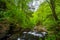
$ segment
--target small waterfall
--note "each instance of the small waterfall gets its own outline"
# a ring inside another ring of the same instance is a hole
[[[19,38],[17,38],[17,40],[22,40]]]

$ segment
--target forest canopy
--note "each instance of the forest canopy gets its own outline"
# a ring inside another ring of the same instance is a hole
[[[60,35],[60,1],[59,0],[43,0],[44,2],[41,3],[39,6],[36,11],[32,11],[32,10],[35,10],[34,6],[32,4],[31,7],[29,7],[29,3],[32,2],[33,0],[0,0],[0,28],[2,32],[2,30],[4,31],[2,33],[3,33],[2,35],[4,36],[3,34],[5,34],[11,31],[12,32],[12,31],[14,32],[13,34],[15,33],[21,34],[21,32],[23,32],[26,29],[26,30],[33,30],[35,26],[37,26],[37,23],[38,25],[41,25],[46,28],[49,34],[50,32],[52,32],[52,30],[54,35],[57,35],[57,37],[56,38],[59,39],[60,37],[59,35]],[[30,10],[32,8],[32,10]],[[6,32],[6,30],[8,31]],[[6,29],[3,29],[6,28]],[[15,31],[18,31],[18,32]],[[2,28],[2,27],[4,27]],[[11,29],[12,28],[12,30]],[[21,30],[21,29],[23,29]],[[5,26],[6,26],[6,27]],[[12,27],[11,26],[12,26]],[[11,27],[11,28],[10,28]],[[5,33],[4,32],[5,32]],[[57,34],[56,34],[57,33]],[[51,35],[51,34],[50,34]]]

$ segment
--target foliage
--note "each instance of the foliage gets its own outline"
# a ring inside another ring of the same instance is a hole
[[[11,0],[13,1],[9,0],[4,0],[6,1],[3,0],[2,3],[4,1],[6,4],[7,10],[5,11],[1,11],[0,13],[2,17],[3,14],[4,17],[3,18],[7,19],[10,23],[19,24],[21,28],[22,27],[25,28],[31,25],[33,23],[30,22],[30,18],[32,13],[28,8],[28,7],[27,3],[30,1],[26,0],[22,1],[23,0]],[[24,6],[24,7],[23,8],[23,6]],[[28,13],[27,11],[28,10]],[[1,14],[1,12],[2,12],[2,13]]]
[[[35,17],[38,17],[34,19],[39,19],[35,21],[38,21],[39,20],[42,23],[42,25],[46,26],[47,29],[48,29],[48,31],[52,32],[51,31],[55,31],[53,32],[55,34],[55,33],[59,33],[59,31],[56,32],[56,30],[59,30],[60,26],[59,26],[59,28],[58,28],[58,25],[60,25],[60,22],[59,21],[60,21],[60,16],[59,16],[60,10],[59,9],[60,9],[60,5],[59,5],[60,3],[56,0],[56,1],[54,0],[55,1],[55,6],[56,8],[55,9],[56,11],[55,11],[58,18],[58,20],[56,21],[55,19],[55,17],[54,18],[53,12],[51,7],[51,5],[49,1],[48,2],[45,1],[45,2],[40,5],[40,6],[36,12],[35,11],[33,15]],[[58,37],[60,37],[58,36],[59,34],[56,34]],[[58,24],[57,21],[59,22]],[[57,28],[58,28],[58,29]],[[51,34],[50,34],[51,35]],[[56,38],[56,37],[55,38]]]
[[[22,28],[27,30],[26,28],[30,28],[30,29],[33,29],[35,25],[36,26],[36,24],[39,22],[41,23],[41,25],[45,26],[48,29],[48,31],[51,31],[51,32],[54,31],[55,32],[56,31],[56,27],[57,27],[57,22],[59,23],[60,26],[60,1],[59,0],[55,0],[55,12],[56,12],[56,15],[59,20],[58,21],[56,21],[53,14],[53,10],[52,9],[51,6],[53,6],[50,3],[51,0],[48,0],[48,2],[45,1],[39,6],[38,10],[34,12],[31,11],[31,10],[29,10],[29,6],[28,6],[29,2],[31,2],[32,0],[0,0],[0,23],[2,24],[1,22],[3,21],[4,22],[4,21],[7,21],[7,22],[5,22],[6,23],[9,24],[9,26],[8,27],[10,27],[10,24],[13,23],[14,25],[17,25],[18,24],[18,26],[14,26],[14,27],[17,27],[15,29],[17,29],[18,28],[19,29],[21,26]],[[60,35],[60,33],[58,32],[58,35]],[[52,36],[55,38],[55,35]],[[45,39],[48,40],[48,39]],[[18,26],[20,26],[18,27]],[[7,22],[8,22],[8,23]],[[4,25],[4,24],[3,24]]]
[[[36,17],[36,15],[38,20],[35,21],[41,20],[40,21],[43,25],[47,26],[48,28],[53,27],[54,25],[56,26],[57,23],[56,22],[54,19],[53,15],[52,15],[52,12],[50,7],[50,4],[47,2],[42,3],[39,8],[36,12],[34,12],[33,16]],[[56,8],[56,10],[60,8]],[[58,13],[57,13],[57,16],[58,16]],[[58,12],[58,11],[57,11]],[[35,18],[36,19],[36,18]]]

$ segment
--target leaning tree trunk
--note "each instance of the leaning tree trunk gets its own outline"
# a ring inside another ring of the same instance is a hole
[[[56,21],[58,21],[58,18],[56,14],[55,7],[56,7],[55,4],[55,0],[50,0],[50,3],[53,16]]]
[[[58,35],[59,31],[58,33],[59,27],[59,21],[58,23],[59,20],[57,16],[56,12],[55,8],[56,10],[55,1],[57,0],[50,0],[50,5],[52,12],[52,14],[57,24],[57,26],[55,31],[55,35],[57,35]],[[60,39],[56,36],[56,40],[58,40]]]

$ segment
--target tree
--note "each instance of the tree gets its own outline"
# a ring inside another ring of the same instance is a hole
[[[40,20],[44,26],[47,26],[45,27],[49,30],[47,31],[54,31],[53,34],[56,34],[54,33],[55,31],[57,36],[59,34],[58,30],[60,29],[59,27],[60,23],[59,22],[60,19],[59,12],[60,14],[59,10],[60,8],[58,4],[59,4],[59,2],[55,0],[48,0],[48,2],[46,2],[46,1],[42,3],[38,9],[34,14],[33,16],[36,17],[37,16],[37,18],[34,18],[37,19],[38,17],[38,20]],[[56,33],[56,31],[57,31],[57,32]],[[57,35],[57,33],[58,33],[58,34]],[[52,35],[52,34],[51,33],[51,35]],[[57,37],[57,39],[58,39],[58,38]],[[36,21],[37,21],[37,20],[36,20]]]
[[[55,0],[50,0],[51,7],[52,13],[55,19],[57,24],[56,31],[58,34],[59,32],[59,27],[60,29],[59,25],[60,26],[58,21],[59,21],[58,17],[55,10],[56,8],[55,4]],[[59,40],[58,36],[57,38],[56,36],[56,40]],[[56,35],[58,35],[57,33]]]
[[[23,2],[22,0],[0,0],[0,2],[1,4],[0,5],[1,5],[1,11],[0,11],[0,15],[2,15],[0,19],[0,23],[1,21],[5,21],[5,18],[6,19],[9,25],[8,27],[9,27],[8,33],[6,33],[6,35],[2,39],[9,35],[9,34],[11,34],[9,37],[15,34],[18,33],[18,32],[21,33],[21,31],[24,31],[25,28],[31,28],[32,27],[33,23],[31,21],[30,17],[31,17],[32,12],[29,9],[27,4],[30,2],[30,0],[24,0]],[[6,9],[5,8],[2,8],[2,4],[3,4],[3,7],[6,7]],[[11,27],[11,25],[10,24],[13,24],[13,26]],[[4,6],[4,4],[3,3],[5,3],[6,5]],[[3,11],[2,9],[4,9]],[[23,30],[20,30],[23,29]],[[13,30],[13,33],[12,33]],[[2,2],[2,3],[1,2]],[[1,18],[2,18],[2,19]],[[29,26],[29,27],[28,27]]]

